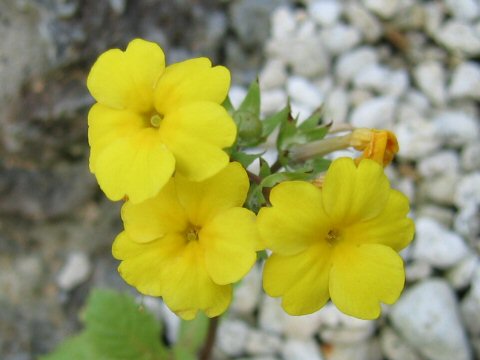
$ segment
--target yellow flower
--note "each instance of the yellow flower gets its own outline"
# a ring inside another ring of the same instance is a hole
[[[166,304],[183,319],[191,319],[195,317],[198,310],[203,310],[211,318],[224,312],[230,303],[232,295],[232,284],[242,278],[250,269],[256,260],[256,250],[260,250],[259,246],[260,242],[254,213],[241,207],[245,200],[249,186],[248,176],[239,163],[231,163],[216,175],[203,182],[193,182],[178,174],[170,180],[157,196],[140,204],[125,203],[122,209],[122,218],[126,229],[118,235],[113,245],[113,256],[122,261],[119,267],[119,272],[126,282],[135,287],[142,293],[154,296],[162,296]]]
[[[391,189],[382,167],[372,160],[362,160],[357,168],[352,159],[342,158],[334,161],[328,170],[322,190],[307,182],[295,181],[281,183],[272,190],[270,196],[272,207],[260,209],[257,220],[261,237],[273,253],[265,263],[263,283],[265,291],[271,296],[282,297],[282,305],[286,312],[293,315],[307,314],[319,310],[330,298],[341,311],[349,315],[364,319],[378,318],[381,310],[380,302],[391,304],[397,300],[404,286],[405,277],[403,262],[398,252],[409,244],[413,237],[414,229],[412,220],[406,217],[409,207],[406,197],[396,190]]]
[[[191,180],[200,181],[216,174],[228,164],[230,158],[222,149],[232,145],[236,136],[236,128],[232,119],[220,104],[226,97],[230,83],[230,72],[223,66],[212,67],[208,58],[196,58],[171,65],[165,68],[165,59],[163,51],[157,44],[139,39],[134,39],[125,50],[113,49],[102,54],[93,66],[87,80],[88,89],[97,102],[89,112],[90,169],[96,176],[101,188],[111,200],[119,200],[126,196],[135,204],[157,195],[175,171]]]
[[[362,155],[354,160],[357,165],[358,165],[362,159],[370,159],[375,161],[385,167],[392,161],[399,148],[395,134],[387,130],[381,130],[360,128],[353,131],[350,137],[350,146],[354,147],[356,150],[363,151]]]

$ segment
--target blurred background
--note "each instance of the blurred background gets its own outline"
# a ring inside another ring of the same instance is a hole
[[[259,76],[262,93],[262,113],[269,114],[284,107],[289,96],[294,114],[303,119],[322,104],[326,117],[336,123],[349,122],[355,126],[394,129],[401,147],[395,163],[386,170],[394,185],[410,198],[417,231],[414,244],[402,253],[407,265],[407,289],[397,304],[386,309],[379,321],[362,321],[345,316],[329,305],[312,316],[287,317],[276,300],[264,296],[261,290],[261,268],[256,266],[238,288],[230,314],[223,320],[214,354],[214,359],[289,360],[459,360],[480,358],[480,144],[479,137],[480,63],[480,2],[476,0],[233,0],[229,1],[197,0],[0,0],[0,360],[31,360],[52,350],[65,338],[77,332],[81,325],[79,313],[92,287],[106,287],[133,292],[116,273],[117,262],[111,256],[111,243],[121,228],[118,205],[105,200],[88,168],[87,113],[93,102],[85,86],[86,75],[98,55],[111,47],[123,47],[136,36],[160,43],[170,63],[201,54],[231,68],[233,83],[230,95],[234,103],[240,103],[250,82]],[[145,302],[165,323],[173,339],[178,322],[157,299],[146,298]]]

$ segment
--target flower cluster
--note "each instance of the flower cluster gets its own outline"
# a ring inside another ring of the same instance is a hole
[[[318,143],[307,143],[308,151],[299,151],[294,162],[305,161],[332,148],[352,147],[363,152],[356,160],[341,158],[332,163],[321,181],[309,180],[276,182],[298,176],[305,180],[314,171],[306,169],[306,173],[275,173],[274,166],[268,169],[269,179],[250,174],[257,188],[274,186],[265,200],[253,207],[250,197],[259,192],[253,191],[245,167],[231,159],[238,155],[241,144],[255,143],[263,131],[256,131],[255,142],[235,138],[243,136],[228,111],[223,106],[230,84],[230,72],[223,66],[212,66],[207,58],[198,58],[166,66],[163,50],[153,43],[136,38],[124,51],[117,49],[107,51],[98,58],[88,77],[87,86],[97,102],[89,112],[90,169],[108,198],[125,201],[121,213],[124,229],[113,242],[113,256],[121,261],[118,270],[123,279],[143,294],[161,297],[174,312],[184,319],[193,319],[200,310],[211,318],[225,312],[232,299],[232,285],[247,274],[257,260],[257,252],[266,248],[272,251],[264,266],[263,287],[269,295],[282,298],[282,306],[288,314],[299,315],[318,311],[330,298],[342,312],[361,318],[369,319],[379,317],[381,303],[391,304],[400,296],[405,280],[403,261],[397,253],[413,239],[413,223],[407,216],[409,209],[407,198],[391,188],[383,170],[399,149],[395,136],[389,131],[357,129],[346,137],[323,139],[326,128],[312,128],[312,121],[301,129],[303,135],[295,137],[295,126],[288,122],[280,133],[288,147],[298,139],[316,139]],[[270,134],[278,117],[265,123]],[[247,207],[260,209],[257,215]]]

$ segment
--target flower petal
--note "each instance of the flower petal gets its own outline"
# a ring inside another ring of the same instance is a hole
[[[206,271],[203,250],[198,241],[191,241],[178,252],[174,256],[170,258],[168,264],[165,264],[165,283],[163,287],[163,297],[165,302],[172,311],[176,312],[179,316],[186,320],[194,318],[198,310],[203,310],[208,317],[214,317],[219,315],[226,310],[231,301],[232,295],[232,289],[231,285],[218,285],[213,282]]]
[[[375,319],[380,315],[381,309],[380,302],[391,304],[397,300],[404,286],[405,276],[403,262],[400,256],[390,247],[376,244],[367,244],[359,246],[354,246],[347,244],[337,245],[333,259],[333,264],[330,274],[330,295],[334,304],[343,312],[351,316],[363,319]]]
[[[96,164],[98,157],[106,147],[120,138],[133,135],[144,128],[144,122],[141,116],[132,112],[121,110],[116,110],[97,103],[90,110],[88,116],[88,133],[89,143],[91,147],[90,156],[90,170],[94,173],[96,168]]]
[[[282,256],[274,254],[268,258],[265,264],[263,275],[263,286],[268,295],[276,297],[283,296],[282,302],[282,306],[287,313],[291,315],[303,315],[312,313],[318,310],[325,305],[329,298],[329,275],[331,263],[331,249],[324,241],[311,246],[302,252],[292,256]]]
[[[155,85],[165,69],[165,57],[163,51],[157,44],[140,39],[136,39],[130,42],[125,52],[118,49],[108,50],[100,56],[93,66],[89,74],[87,81],[87,87],[94,98],[101,104],[117,109],[130,109],[136,111],[145,112],[153,110],[153,92]]]
[[[205,251],[205,263],[207,271],[213,281],[217,284],[223,285],[233,283],[241,279],[251,268],[256,260],[256,248],[258,247],[259,239],[254,213],[244,208],[237,207],[230,209],[219,214],[202,228],[199,235],[199,240]]]
[[[173,256],[184,247],[184,239],[178,235],[170,234],[160,239],[144,244],[140,244],[132,240],[125,231],[118,235],[113,244],[112,251],[114,257],[122,261],[118,269],[119,273],[126,282],[137,289],[144,294],[154,296],[159,296],[163,295],[164,278],[162,274],[164,273],[166,261]]]
[[[412,220],[406,217],[409,211],[409,206],[408,199],[403,194],[396,190],[390,190],[390,195],[388,199],[387,204],[379,216],[367,221],[356,223],[349,227],[345,231],[345,236],[355,238],[357,243],[375,243],[385,245],[390,247],[397,251],[399,251],[406,247],[412,240],[414,236],[414,224]]]
[[[110,200],[119,200],[127,196],[132,203],[138,203],[156,195],[167,182],[173,173],[175,166],[175,160],[173,156],[159,140],[157,131],[152,128],[145,128],[132,136],[119,139],[104,149],[98,157],[95,166],[95,174],[100,186]]]
[[[216,175],[208,179],[201,182],[190,181],[179,174],[175,176],[178,198],[188,215],[190,222],[197,226],[204,225],[219,213],[233,207],[241,207],[245,201],[249,187],[249,181],[246,172],[238,162],[231,163]]]
[[[228,69],[222,66],[217,66],[213,67],[209,59],[205,58],[196,58],[173,64],[167,67],[164,73],[158,82],[155,91],[155,107],[158,112],[165,115],[190,102],[203,101],[211,101],[219,104],[223,102],[227,95],[230,84],[230,73]]]
[[[158,195],[138,204],[134,204],[128,201],[122,206],[122,219],[124,223],[125,230],[133,241],[140,242],[148,242],[162,237],[169,233],[178,233],[184,231],[188,226],[187,217],[183,209],[178,200],[174,182],[172,178],[162,189]]]
[[[260,235],[267,248],[282,255],[292,255],[304,250],[311,244],[324,238],[328,232],[328,220],[323,209],[322,204],[321,191],[313,185],[309,183],[301,181],[288,181],[275,186],[270,193],[270,201],[273,207],[267,208],[262,208],[259,213],[257,219]]]
[[[331,165],[327,173],[323,187],[323,203],[325,211],[330,217],[336,226],[343,226],[359,221],[371,219],[379,215],[384,208],[387,202],[390,188],[388,180],[383,171],[383,167],[372,160],[368,159],[362,160],[357,168],[351,158],[341,158],[334,161]]]

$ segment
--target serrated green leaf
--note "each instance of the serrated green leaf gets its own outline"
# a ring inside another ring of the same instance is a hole
[[[207,335],[210,319],[201,313],[198,313],[197,317],[193,320],[187,321],[182,321],[180,327],[179,338],[173,349],[175,355],[175,359],[182,360],[197,359],[197,355],[204,344]]]
[[[160,325],[151,314],[142,307],[136,304],[130,296],[109,290],[95,290],[90,297],[88,303],[85,315],[86,329],[86,335],[98,352],[107,358],[119,359],[158,360],[167,358],[167,352],[160,342]]]
[[[260,114],[260,90],[259,85],[257,80],[252,82],[244,99],[238,109],[240,111],[249,112],[253,114],[258,118]]]
[[[309,118],[308,118],[297,127],[301,130],[304,131],[312,130],[320,124],[322,116],[322,109],[318,109],[312,113]]]
[[[227,97],[222,104],[222,105],[227,111],[231,116],[233,114],[235,110],[232,103],[231,102],[230,98],[227,95]]]
[[[241,151],[236,151],[232,152],[231,157],[232,161],[236,161],[240,163],[245,169],[257,159],[263,155],[264,153],[253,154],[249,154]]]
[[[305,143],[323,139],[327,134],[329,129],[329,127],[325,126],[323,127],[318,127],[307,131],[302,134],[305,138]]]
[[[73,337],[66,340],[61,344],[57,348],[54,352],[48,355],[40,357],[40,360],[86,360],[99,359],[106,360],[106,358],[101,356],[101,354],[97,353],[85,333],[81,334]]]
[[[273,115],[263,120],[262,123],[263,128],[262,131],[262,137],[266,138],[267,137],[274,131],[276,127],[277,127],[288,120],[290,113],[291,109],[289,104],[285,108]]]
[[[295,125],[296,121],[287,121],[282,123],[277,140],[277,148],[279,152],[286,150],[292,145],[295,144],[295,137],[297,134],[298,130]]]

